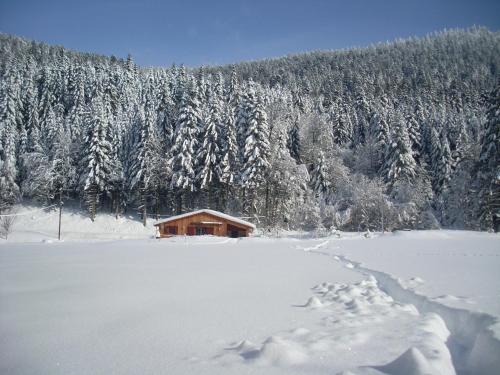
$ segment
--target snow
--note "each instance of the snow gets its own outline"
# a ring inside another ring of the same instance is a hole
[[[354,242],[347,236],[335,241],[336,248],[328,250],[331,254],[344,256],[351,261],[360,262],[364,267],[385,272],[396,277],[401,284],[434,300],[452,307],[470,309],[500,316],[500,278],[494,276],[500,268],[500,235],[476,232],[436,230],[434,231],[414,231],[389,233],[376,235],[361,247],[356,237]]]
[[[111,214],[98,214],[93,223],[89,218],[87,213],[82,211],[76,207],[64,207],[62,213],[61,236],[63,240],[95,241],[123,239],[153,238],[155,233],[153,225],[154,220],[150,219],[146,228],[144,227],[141,220],[128,215],[117,219]],[[59,211],[57,207],[47,210],[41,210],[42,207],[23,205],[15,206],[14,212],[19,215],[15,222],[13,231],[9,236],[9,241],[18,242],[31,242],[50,241],[58,239],[58,223]]]
[[[167,219],[156,222],[155,225],[168,222],[173,221],[198,214],[204,213],[209,214],[243,225],[255,229],[255,225],[249,222],[243,220],[214,210],[208,209],[202,209],[178,215],[170,217]]]
[[[73,231],[63,231],[64,243],[54,238],[54,218],[29,227],[19,226],[11,236],[12,240],[0,242],[0,373],[19,374],[137,374],[191,374],[413,374],[418,375],[495,374],[500,365],[499,281],[500,251],[498,235],[459,231],[434,231],[385,234],[338,233],[335,237],[316,239],[291,234],[284,238],[255,237],[235,239],[206,236],[152,239],[153,227],[144,228],[139,222],[123,218],[118,222],[110,215],[98,215],[95,223],[88,223],[84,217],[68,209],[63,215],[64,221],[72,224]],[[30,223],[31,214],[18,218],[21,223]]]

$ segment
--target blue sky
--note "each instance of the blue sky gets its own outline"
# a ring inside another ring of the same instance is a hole
[[[494,0],[330,0],[275,1],[271,0],[176,1],[86,0],[0,0],[0,31],[78,50],[122,57],[131,53],[138,64],[145,66],[168,66],[175,62],[193,66],[208,64],[222,64],[273,57],[319,49],[334,49],[368,45],[401,37],[418,36],[446,28],[482,25],[496,31],[500,29],[500,0]]]

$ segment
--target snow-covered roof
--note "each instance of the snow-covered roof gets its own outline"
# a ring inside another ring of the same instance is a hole
[[[170,217],[164,220],[158,221],[154,224],[155,226],[164,223],[169,222],[199,214],[203,213],[213,215],[232,222],[240,224],[244,226],[249,227],[255,229],[255,225],[251,223],[241,219],[225,214],[218,211],[207,209],[202,209],[200,210],[194,211]]]

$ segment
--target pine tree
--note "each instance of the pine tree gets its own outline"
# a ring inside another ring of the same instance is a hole
[[[433,188],[436,194],[440,194],[447,188],[451,175],[451,167],[452,161],[450,148],[445,128],[441,129],[440,135],[434,127],[431,132],[431,159]]]
[[[316,196],[317,197],[324,201],[328,199],[330,191],[330,185],[327,178],[327,174],[326,170],[325,159],[323,152],[321,152],[317,160],[311,173],[310,182],[312,189]]]
[[[40,79],[40,92],[39,109],[38,107],[39,114],[38,116],[40,124],[40,128],[45,127],[51,111],[57,102],[56,93],[56,79],[54,71],[49,67],[45,67],[42,71]]]
[[[457,169],[464,160],[471,157],[470,152],[470,142],[468,134],[463,122],[460,127],[459,134],[456,140],[455,144],[455,149],[452,153],[452,165],[453,169]]]
[[[299,164],[301,163],[301,151],[302,151],[299,126],[299,120],[300,119],[296,118],[288,134],[287,145],[290,154],[295,161]]]
[[[165,151],[168,151],[172,145],[173,139],[176,116],[177,115],[172,91],[173,82],[170,74],[165,77],[165,78],[160,87],[160,92],[158,114],[158,124],[161,134]]]
[[[79,141],[84,124],[85,118],[85,90],[83,69],[78,65],[73,71],[68,84],[69,94],[68,92],[69,109],[67,119],[68,124],[67,126],[70,130],[71,138],[74,143]]]
[[[497,232],[500,231],[500,81],[489,96],[488,100],[487,117],[481,142],[481,149],[478,167],[478,173],[480,188],[480,206],[479,217],[482,227],[486,229],[492,229]]]
[[[411,144],[412,154],[416,162],[418,163],[420,159],[421,151],[421,137],[419,125],[414,115],[408,114],[406,117],[406,124],[409,138]]]
[[[329,112],[329,121],[332,126],[332,139],[334,143],[340,146],[350,142],[352,133],[352,128],[350,120],[348,115],[345,110],[343,112],[341,109],[339,113],[335,112]]]
[[[145,98],[144,109],[140,108],[137,114],[136,123],[136,136],[133,149],[132,160],[128,174],[129,178],[129,189],[130,195],[136,197],[140,204],[144,223],[146,226],[148,199],[151,195],[155,195],[160,187],[161,182],[159,169],[161,164],[160,156],[161,151],[156,132],[155,125],[156,120],[154,107],[150,97],[151,93],[147,93]]]
[[[112,147],[108,137],[108,125],[104,106],[102,102],[102,97],[96,96],[93,101],[88,120],[85,139],[83,143],[83,153],[81,163],[80,184],[84,193],[88,207],[91,220],[94,221],[100,194],[109,192],[109,181],[112,168],[111,157],[112,151]]]
[[[223,105],[224,111],[224,119],[225,127],[221,130],[222,139],[221,146],[220,175],[219,179],[224,186],[222,193],[223,197],[221,207],[226,211],[229,196],[234,189],[236,185],[237,174],[239,166],[239,154],[237,138],[235,126],[236,120],[236,110],[238,106],[239,96],[236,75],[233,69],[231,81],[225,105]]]
[[[366,99],[366,95],[362,89],[355,101],[356,117],[355,138],[354,136],[356,145],[364,144],[365,140],[367,136],[369,125],[369,121],[371,110],[370,106]]]
[[[248,189],[256,189],[261,185],[264,180],[266,171],[269,167],[268,157],[270,148],[269,141],[269,133],[266,114],[263,107],[262,100],[256,92],[254,86],[250,84],[244,97],[245,103],[245,124],[241,127],[246,129],[245,133],[242,165],[241,180],[242,186]]]
[[[379,113],[373,112],[371,117],[370,124],[371,133],[373,140],[375,151],[375,160],[373,160],[374,168],[382,174],[383,174],[383,170],[386,152],[390,143],[390,134],[388,125],[384,118],[380,118]]]
[[[411,146],[407,131],[402,119],[400,117],[396,117],[394,123],[395,129],[390,143],[388,146],[385,158],[385,179],[389,186],[393,186],[398,181],[402,181],[411,182],[415,177],[416,164],[412,154]]]
[[[209,207],[211,202],[212,189],[214,185],[218,184],[222,173],[220,169],[220,164],[221,154],[219,145],[221,141],[220,131],[224,128],[222,121],[222,111],[220,97],[220,91],[216,90],[210,94],[209,105],[209,114],[205,122],[204,127],[201,133],[201,144],[198,150],[196,161],[198,167],[197,178],[200,189],[209,189]]]
[[[7,77],[1,82],[0,91],[0,187],[0,211],[14,204],[18,199],[20,191],[17,182],[18,172],[17,163],[16,146],[18,139],[18,132],[17,127],[20,116],[19,85],[14,72],[6,72]]]
[[[195,155],[200,123],[199,106],[196,88],[191,80],[188,85],[187,89],[182,96],[180,108],[175,130],[174,141],[172,148],[170,152],[169,166],[172,172],[171,188],[177,191],[177,212],[181,213],[186,202],[191,205],[190,198],[190,193],[195,191],[196,176],[195,171]]]
[[[61,202],[64,193],[73,190],[76,178],[76,172],[72,161],[70,136],[68,132],[62,128],[59,128],[54,140],[54,144],[52,148],[52,153],[48,172],[49,196],[51,198],[58,196]]]
[[[269,136],[269,132],[266,112],[264,111],[262,99],[256,92],[253,84],[251,81],[242,99],[242,107],[239,113],[238,124],[241,134],[244,130],[244,137],[241,136],[243,145],[241,163],[242,167],[239,180],[245,194],[244,203],[245,211],[250,214],[256,213],[257,209],[255,205],[257,191],[264,182],[270,166],[268,159],[270,151]]]
[[[238,79],[236,71],[233,65],[231,73],[229,85],[227,92],[228,116],[228,121],[234,125],[236,120],[237,112],[240,100],[240,88]]]

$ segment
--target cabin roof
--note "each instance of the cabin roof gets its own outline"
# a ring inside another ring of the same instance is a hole
[[[203,214],[203,213],[212,215],[241,225],[247,227],[255,229],[255,225],[251,223],[241,219],[225,214],[218,211],[207,209],[203,209],[199,210],[186,213],[180,215],[172,216],[164,220],[158,221],[154,224],[156,226],[162,223],[166,223],[174,221],[192,216],[199,214]]]

